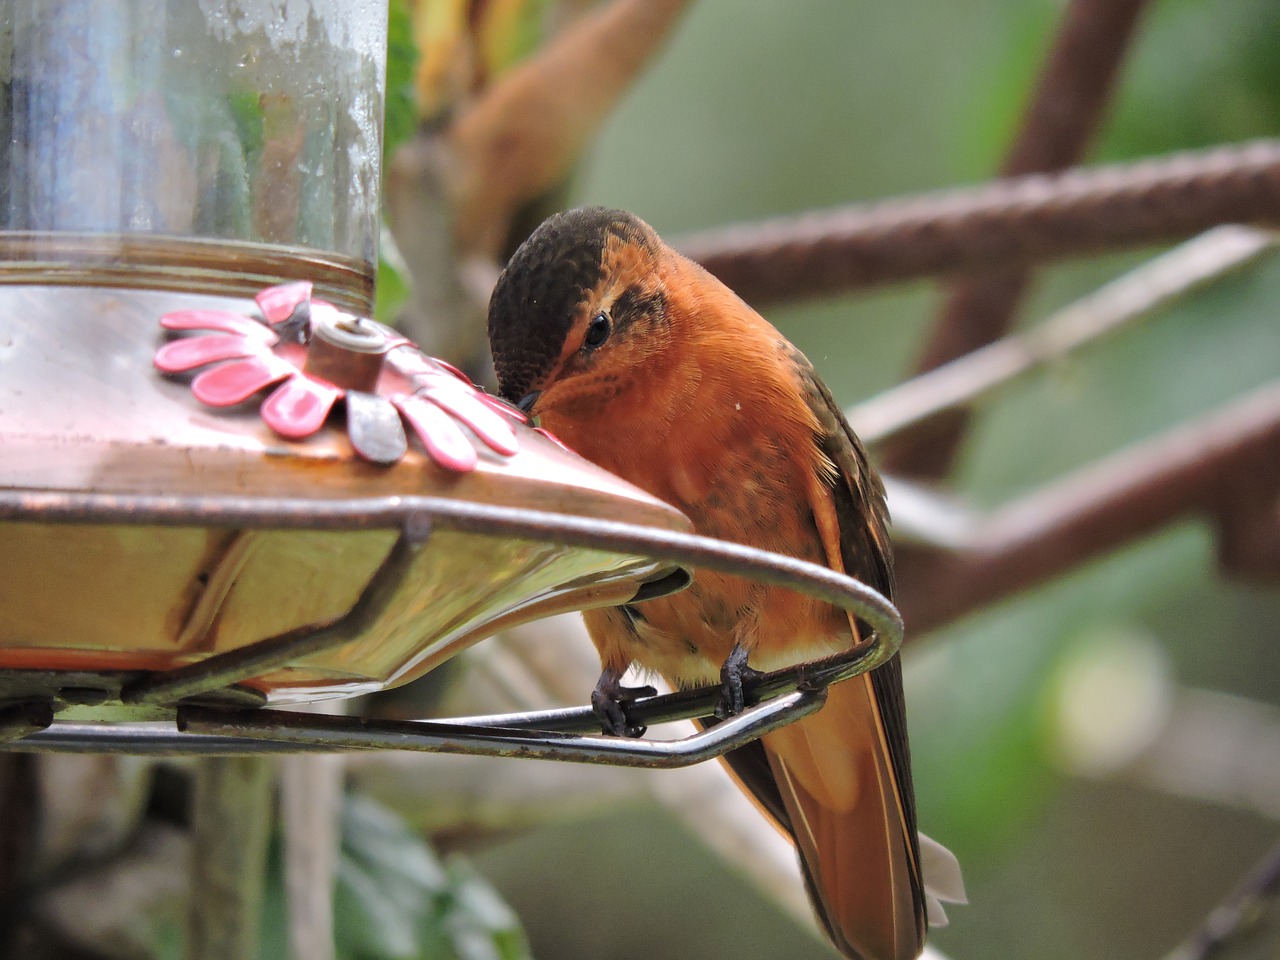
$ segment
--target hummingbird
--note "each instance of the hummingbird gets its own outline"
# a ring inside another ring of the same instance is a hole
[[[650,226],[628,211],[586,206],[555,215],[541,224],[515,252],[497,281],[489,305],[488,334],[500,392],[578,454],[685,512],[697,533],[813,562],[861,580],[891,599],[895,582],[884,487],[829,391],[804,355],[764,318],[707,271],[666,244]],[[900,660],[897,655],[875,670],[831,686],[823,709],[726,755],[726,765],[768,818],[794,841],[816,915],[837,949],[848,959],[904,960],[921,954],[929,918],[946,922],[940,901],[964,901],[958,864],[945,848],[918,834]],[[684,591],[638,603],[583,612],[587,630],[602,660],[602,674],[590,698],[606,733],[636,737],[644,731],[628,720],[627,704],[654,691],[621,682],[632,666],[660,675],[676,687],[721,683],[723,713],[744,710],[757,673],[848,650],[870,630],[854,615],[798,592],[712,571],[700,571]],[[921,852],[925,854],[938,889],[925,884]]]

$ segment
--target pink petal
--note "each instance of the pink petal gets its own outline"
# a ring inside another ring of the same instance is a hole
[[[476,398],[492,409],[510,418],[523,425],[530,424],[530,418],[518,408],[502,399],[487,393],[477,392]]]
[[[541,435],[562,449],[571,453],[576,453],[572,449],[553,434],[541,427],[535,427],[535,432]]]
[[[480,439],[497,452],[510,457],[518,452],[518,443],[515,432],[507,421],[477,399],[475,393],[466,393],[445,389],[433,389],[426,392],[425,397],[442,408],[472,429]]]
[[[269,324],[275,325],[289,319],[294,313],[301,302],[310,301],[313,285],[310,281],[299,281],[266,288],[255,295],[255,300]]]
[[[262,354],[219,366],[199,374],[192,382],[192,393],[202,402],[212,406],[230,406],[243,402],[260,390],[289,376],[300,375],[297,368],[272,354]]]
[[[404,377],[424,374],[430,372],[432,368],[424,356],[418,350],[400,350],[388,353],[388,362]]]
[[[305,376],[297,376],[287,381],[271,393],[261,406],[260,412],[263,419],[275,432],[289,439],[300,439],[311,435],[319,430],[342,391],[329,385],[311,379]]]
[[[168,373],[184,372],[206,364],[224,360],[250,356],[260,352],[263,346],[260,342],[248,340],[244,336],[224,335],[210,335],[178,339],[165,344],[156,351],[153,361],[158,369]]]
[[[435,368],[429,368],[414,375],[414,379],[419,391],[427,390],[442,389],[460,393],[470,393],[475,391],[475,387],[458,380],[445,371]]]
[[[439,358],[431,357],[432,361],[442,367],[448,372],[468,385],[474,386],[473,381],[459,369],[446,361]]]
[[[387,352],[407,347],[417,352],[417,346],[410,340],[402,335],[395,329],[384,324],[369,320],[373,325],[383,333],[388,344],[386,348]]]
[[[414,378],[422,387],[428,381],[439,381],[462,386],[474,386],[466,377],[449,364],[426,355],[408,340],[397,340],[394,347],[404,347],[389,355],[390,362],[402,375]],[[388,330],[389,334],[395,335],[395,330]]]
[[[441,466],[460,472],[469,472],[475,469],[478,462],[478,455],[467,436],[452,418],[444,410],[418,397],[401,397],[393,400],[420,438],[429,455]]]
[[[161,327],[171,330],[214,330],[226,333],[252,337],[265,342],[272,342],[276,339],[275,335],[270,329],[251,317],[227,311],[213,310],[187,310],[168,313],[160,319]]]

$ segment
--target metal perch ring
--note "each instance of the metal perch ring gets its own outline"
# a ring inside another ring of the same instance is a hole
[[[823,706],[827,685],[880,666],[899,650],[903,635],[902,619],[891,602],[866,584],[821,566],[763,550],[690,534],[556,513],[412,496],[332,500],[177,497],[12,491],[0,493],[0,520],[38,520],[45,523],[120,523],[290,529],[401,529],[398,543],[353,608],[336,623],[284,634],[174,670],[140,675],[123,685],[122,699],[131,702],[171,703],[229,686],[267,667],[347,641],[362,621],[376,615],[381,599],[403,574],[408,560],[440,529],[556,543],[611,552],[635,552],[689,567],[709,569],[803,592],[854,613],[872,628],[869,636],[846,653],[767,674],[755,690],[770,696],[736,717],[679,741],[632,740],[589,734],[597,725],[589,707],[448,721],[367,721],[266,710],[229,711],[179,705],[178,730],[165,723],[55,723],[45,731],[21,735],[35,724],[26,716],[10,750],[145,753],[237,753],[361,749],[395,749],[527,757],[649,767],[683,766],[718,756]],[[636,701],[630,711],[647,724],[709,716],[720,696],[714,685]]]

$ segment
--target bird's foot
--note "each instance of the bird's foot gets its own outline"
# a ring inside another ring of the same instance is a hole
[[[643,737],[647,728],[643,725],[633,723],[629,718],[627,708],[629,704],[641,698],[655,696],[657,692],[653,686],[628,687],[621,684],[623,672],[605,667],[590,697],[591,704],[605,734],[633,738]]]
[[[748,665],[749,650],[736,643],[721,669],[721,678],[722,692],[721,699],[715,710],[715,716],[722,720],[739,714],[744,711],[751,696],[753,688],[764,674]]]

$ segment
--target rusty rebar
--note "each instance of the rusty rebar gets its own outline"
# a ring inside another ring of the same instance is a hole
[[[1075,163],[1089,146],[1110,101],[1122,65],[1136,33],[1139,19],[1149,0],[1071,0],[1053,39],[1045,63],[1001,170],[1005,176],[1060,169]]]
[[[1198,515],[1216,523],[1242,476],[1268,484],[1274,498],[1280,495],[1280,476],[1274,468],[1280,460],[1280,381],[1276,381],[1196,420],[1084,468],[995,511],[973,524],[970,535],[952,551],[906,547],[898,551],[899,607],[916,637],[995,601],[1016,594],[1179,519]]]
[[[1280,235],[1235,225],[1217,227],[1150,260],[1061,309],[1032,328],[1015,333],[893,387],[844,411],[861,440],[869,446],[911,435],[952,411],[968,408],[992,392],[1044,368],[1135,323],[1254,262],[1280,245]]]
[[[1072,256],[1172,242],[1227,222],[1280,226],[1280,140],[1262,140],[1143,161],[991,182],[986,185],[727,227],[684,238],[678,246],[755,306],[843,293],[860,287],[996,267],[1024,266]]]
[[[1071,0],[1021,124],[1000,171],[1006,177],[1065,169],[1083,157],[1104,115],[1146,0]],[[916,372],[931,370],[990,343],[1009,330],[1031,276],[1026,269],[1001,269],[958,280],[953,286],[916,364]],[[969,423],[970,410],[959,407],[932,425],[927,438],[904,438],[887,446],[883,461],[886,468],[915,476],[936,477],[947,473]]]

